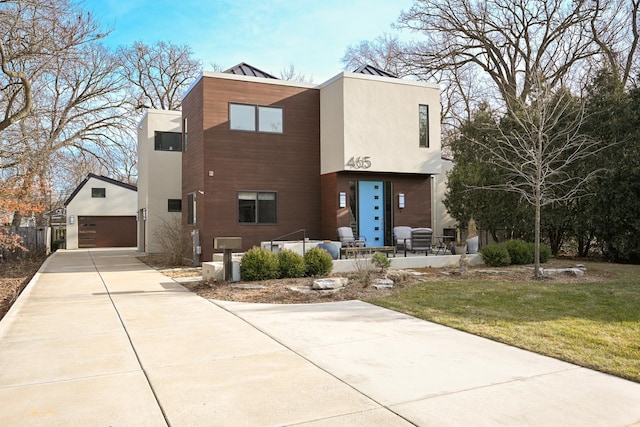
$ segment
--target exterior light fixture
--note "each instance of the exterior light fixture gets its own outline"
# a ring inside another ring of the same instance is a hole
[[[75,216],[73,215],[72,214],[69,218],[69,224],[74,224],[75,222]]]
[[[346,192],[340,192],[339,195],[339,208],[345,208],[346,206]]]
[[[146,221],[147,219],[147,210],[148,209],[144,208],[143,207],[142,212],[143,221]]]
[[[405,207],[405,194],[403,193],[399,193],[398,196],[398,208],[400,209],[404,209]]]

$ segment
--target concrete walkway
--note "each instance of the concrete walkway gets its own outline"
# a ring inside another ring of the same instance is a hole
[[[270,305],[207,301],[187,291],[172,280],[136,260],[132,251],[116,250],[60,251],[50,257],[0,324],[0,426],[62,425],[103,426],[171,425],[176,426],[332,426],[489,425],[628,426],[640,422],[640,384],[634,383],[517,349],[357,301],[308,305]]]

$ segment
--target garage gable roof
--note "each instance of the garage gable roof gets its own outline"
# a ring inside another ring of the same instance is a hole
[[[72,193],[67,199],[64,203],[66,207],[81,190],[91,178],[93,178],[115,185],[128,189],[132,190],[137,192],[137,186],[125,183],[103,176],[94,174],[90,172],[87,177],[81,183]]]

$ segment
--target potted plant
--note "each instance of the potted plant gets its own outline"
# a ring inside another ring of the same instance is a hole
[[[470,254],[476,254],[478,251],[479,243],[479,239],[476,225],[475,221],[472,217],[468,223],[468,232],[466,242],[469,255]]]
[[[453,255],[459,255],[466,254],[466,242],[461,239],[460,227],[459,229],[459,226],[456,230],[456,239],[452,246],[451,251]]]

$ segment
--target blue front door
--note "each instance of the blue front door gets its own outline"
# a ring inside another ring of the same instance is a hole
[[[383,182],[379,181],[358,181],[358,214],[359,235],[366,239],[366,246],[384,246],[384,189]]]

